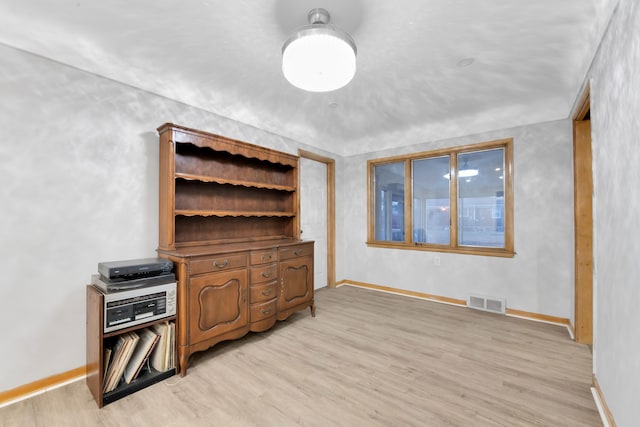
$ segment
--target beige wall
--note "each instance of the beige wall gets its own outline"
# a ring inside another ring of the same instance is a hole
[[[85,362],[85,285],[96,271],[98,262],[155,256],[158,239],[158,138],[155,128],[169,121],[292,153],[308,146],[127,86],[4,46],[0,46],[0,127],[3,136],[0,145],[0,201],[0,234],[2,242],[0,297],[0,324],[3,330],[0,351],[0,392],[83,366]]]
[[[594,226],[595,310],[594,371],[610,408],[619,427],[636,426],[640,417],[638,398],[640,394],[640,278],[640,232],[637,227],[640,222],[640,93],[640,3],[636,0],[621,0],[590,71],[592,140],[594,175]]]
[[[573,231],[572,134],[570,121],[564,120],[421,144],[399,150],[389,150],[365,155],[342,158],[339,168],[338,222],[337,227],[339,257],[337,276],[339,280],[345,279],[465,300],[473,293],[506,299],[508,308],[565,318],[573,318]],[[489,141],[504,138],[514,138],[514,161],[515,257],[507,258],[366,247],[367,217],[367,181],[366,160],[370,159]],[[440,258],[440,266],[433,261],[436,256]]]

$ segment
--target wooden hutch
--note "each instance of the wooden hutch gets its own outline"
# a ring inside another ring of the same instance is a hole
[[[160,167],[159,256],[174,261],[178,285],[178,304],[176,324],[176,337],[179,373],[185,376],[190,355],[208,348],[221,341],[240,338],[250,331],[259,332],[270,328],[279,320],[283,320],[295,312],[309,307],[315,316],[313,276],[313,241],[300,241],[299,212],[298,157],[236,140],[168,123],[158,128],[160,139]]]

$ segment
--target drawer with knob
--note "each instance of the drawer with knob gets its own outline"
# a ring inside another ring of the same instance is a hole
[[[275,280],[277,279],[277,272],[278,272],[276,263],[270,263],[272,264],[267,264],[256,267],[251,267],[250,272],[250,282],[252,285],[255,284]]]
[[[274,281],[269,283],[268,283],[250,287],[250,303],[254,303],[266,301],[275,298],[277,294],[277,288],[278,282]]]
[[[189,268],[191,275],[229,270],[237,268],[245,268],[247,265],[248,257],[246,253],[238,254],[219,255],[212,257],[191,260]]]
[[[264,303],[256,304],[251,304],[250,315],[250,322],[256,322],[276,315],[276,300],[274,299]]]
[[[281,247],[279,253],[280,260],[306,256],[313,255],[313,244],[311,241],[310,243],[291,246]]]
[[[256,265],[269,263],[277,261],[277,253],[276,249],[268,249],[270,250],[258,251],[252,251],[250,255],[250,259],[251,265]]]

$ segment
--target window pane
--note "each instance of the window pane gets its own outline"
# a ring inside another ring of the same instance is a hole
[[[375,186],[375,240],[392,241],[405,241],[404,231],[405,229],[404,212],[404,193],[405,167],[403,162],[376,165],[374,178]]]
[[[416,160],[412,161],[413,203],[413,241],[417,243],[450,244],[450,230],[449,173],[450,163],[449,156],[442,156],[433,158]]]
[[[458,244],[464,246],[505,247],[504,226],[504,148],[475,152],[458,154]]]

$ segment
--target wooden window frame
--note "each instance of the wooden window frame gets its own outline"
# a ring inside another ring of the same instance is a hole
[[[514,247],[514,203],[513,180],[513,138],[508,138],[481,143],[404,155],[368,160],[367,165],[367,180],[368,184],[367,203],[368,218],[367,231],[367,246],[394,249],[416,250],[502,257],[511,257],[515,256]],[[490,150],[493,149],[504,149],[504,217],[505,245],[501,248],[458,245],[458,217],[457,206],[458,202],[457,185],[450,185],[450,243],[447,245],[413,242],[413,210],[412,161],[428,158],[450,155],[450,163],[451,183],[457,183],[457,155],[465,153]],[[375,240],[375,199],[374,195],[375,183],[375,166],[399,162],[404,162],[405,168],[404,222],[405,230],[405,242]]]

